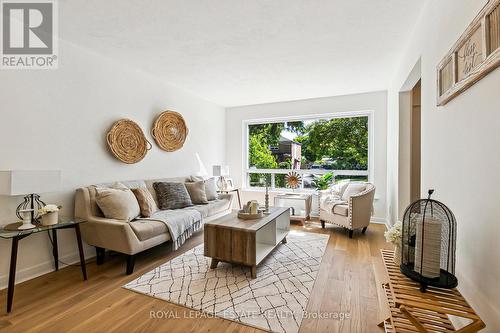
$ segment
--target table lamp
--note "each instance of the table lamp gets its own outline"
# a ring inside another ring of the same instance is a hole
[[[223,191],[227,190],[228,186],[228,184],[225,177],[229,175],[229,168],[228,166],[214,165],[213,168],[213,176],[219,177],[218,178],[218,180],[217,185],[219,189],[219,190]]]
[[[18,206],[16,210],[16,216],[23,221],[23,225],[18,229],[29,229],[35,227],[31,222],[37,221],[38,215],[38,210],[46,205],[37,193],[45,193],[58,191],[60,186],[61,176],[61,171],[57,170],[9,170],[7,171],[0,171],[0,195],[9,196],[20,196],[24,195],[24,199]]]

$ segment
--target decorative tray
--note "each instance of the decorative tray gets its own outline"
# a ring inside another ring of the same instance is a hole
[[[254,219],[258,219],[264,217],[264,212],[259,210],[257,214],[253,214],[247,213],[243,211],[239,211],[238,214],[238,218],[248,220]]]

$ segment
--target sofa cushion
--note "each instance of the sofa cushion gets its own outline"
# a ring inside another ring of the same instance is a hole
[[[216,183],[218,178],[214,177],[208,177],[208,178],[201,176],[195,175],[191,175],[193,176],[188,177],[187,182],[191,183],[196,182],[203,181],[205,185],[205,190],[206,196],[208,201],[210,201],[218,199],[218,194],[217,192],[218,188]]]
[[[203,218],[204,218],[208,217],[209,213],[209,205],[205,204],[203,205],[196,205],[188,208],[190,209],[194,209],[200,212]]]
[[[100,187],[96,187],[96,202],[106,218],[129,221],[133,220],[140,215],[140,208],[136,198],[132,191],[122,184],[120,183],[115,183],[112,188]]]
[[[129,223],[132,229],[140,241],[144,241],[159,235],[167,233],[168,235],[168,229],[165,223],[158,221],[140,220],[136,220],[138,221],[133,221]]]
[[[101,210],[97,204],[96,199],[97,193],[96,188],[97,188],[96,184],[91,186],[87,187],[89,193],[90,209],[91,213],[93,216],[104,217],[104,215]]]
[[[147,188],[150,192],[153,197],[158,207],[159,205],[157,198],[156,192],[154,189],[154,183],[159,182],[173,182],[182,183],[186,182],[190,178],[182,177],[174,177],[172,178],[163,178],[146,180],[144,181]]]
[[[206,194],[204,181],[202,180],[203,181],[190,182],[186,182],[185,185],[190,196],[191,200],[193,204],[208,204],[208,200]]]
[[[352,196],[362,192],[365,191],[366,187],[366,184],[364,183],[357,183],[351,182],[353,183],[349,183],[348,185],[341,196],[342,200],[346,201]]]
[[[212,216],[220,213],[230,208],[230,199],[226,198],[224,198],[215,200],[209,202],[208,207],[208,216]]]
[[[216,179],[215,176],[204,181],[205,185],[205,189],[207,198],[209,201],[216,200],[218,199],[218,196],[216,183]]]
[[[184,183],[166,182],[158,182],[153,184],[158,200],[158,205],[161,210],[178,209],[186,207],[193,206],[191,199]]]
[[[148,189],[146,187],[143,187],[139,188],[135,188],[131,189],[135,196],[138,202],[140,208],[141,216],[144,217],[149,217],[157,211],[158,209],[157,205]]]
[[[336,214],[344,216],[348,216],[348,211],[349,209],[347,204],[337,204],[339,205],[335,205],[333,209],[333,213]]]

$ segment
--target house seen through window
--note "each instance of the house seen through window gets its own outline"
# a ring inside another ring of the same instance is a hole
[[[347,179],[367,181],[369,170],[368,166],[369,158],[369,115],[357,116],[326,118],[318,118],[288,121],[254,123],[248,124],[247,137],[247,159],[248,163],[247,179],[249,187],[265,187],[266,183],[273,188],[286,188],[286,175],[293,170],[300,174],[302,179],[300,188],[311,189],[314,176],[332,172],[337,182],[343,179]]]

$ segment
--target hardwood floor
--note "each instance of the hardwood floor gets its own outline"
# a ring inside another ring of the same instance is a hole
[[[6,290],[0,291],[1,312],[0,319],[0,331],[11,332],[188,332],[263,332],[257,329],[219,318],[208,318],[198,312],[124,289],[122,285],[178,255],[203,242],[203,235],[200,231],[176,252],[170,251],[170,244],[161,245],[137,256],[134,275],[125,276],[125,256],[117,254],[111,256],[107,254],[103,265],[97,266],[94,258],[87,262],[88,281],[82,281],[79,267],[68,267],[20,284],[16,288],[12,314],[5,314]],[[355,232],[353,239],[349,239],[347,231],[329,225],[323,230],[319,224],[313,222],[304,227],[295,225],[291,229],[323,233],[331,235],[306,311],[312,316],[303,320],[300,332],[383,332],[377,325],[388,312],[382,298],[380,284],[386,280],[380,253],[380,248],[390,248],[383,238],[384,224],[371,224],[365,235]],[[334,319],[335,313],[350,315],[347,320]],[[158,318],[162,310],[170,318]],[[316,314],[325,315],[330,318],[315,318]],[[151,318],[152,311],[156,314],[156,318]]]

